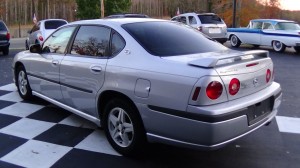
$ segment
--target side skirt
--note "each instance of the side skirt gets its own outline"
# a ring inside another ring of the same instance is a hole
[[[94,123],[98,126],[101,127],[101,123],[99,119],[93,116],[87,114],[83,112],[71,107],[61,103],[48,97],[41,94],[37,92],[33,91],[32,90],[33,95],[34,95],[49,102],[54,104],[60,107],[73,113],[90,121]]]

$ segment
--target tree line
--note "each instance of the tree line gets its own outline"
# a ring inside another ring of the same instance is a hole
[[[19,24],[24,25],[32,24],[33,14],[35,14],[38,20],[50,18],[62,18],[71,21],[85,19],[100,18],[101,0],[0,0],[0,18],[9,25],[15,25]],[[142,13],[155,18],[163,18],[168,19],[175,16],[178,11],[181,13],[190,12],[211,12],[219,14],[229,26],[232,24],[233,10],[233,0],[104,0],[105,16],[115,13]],[[279,0],[237,0],[237,26],[246,26],[250,19],[263,18],[267,18],[288,19],[300,22],[300,11],[287,11],[281,10]]]

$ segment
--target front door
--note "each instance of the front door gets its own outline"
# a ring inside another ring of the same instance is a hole
[[[30,84],[32,89],[50,98],[60,101],[62,100],[62,95],[60,89],[59,79],[60,65],[65,53],[66,48],[72,34],[76,27],[65,27],[57,31],[48,38],[43,45],[42,49],[42,53],[33,59],[31,66],[30,77]]]

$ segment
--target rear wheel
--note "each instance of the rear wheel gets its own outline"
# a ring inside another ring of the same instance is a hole
[[[26,71],[24,67],[22,66],[18,66],[20,67],[17,67],[16,79],[16,83],[19,95],[25,100],[28,100],[32,98],[32,91],[29,84]]]
[[[295,46],[294,48],[296,52],[296,53],[300,53],[300,46]]]
[[[232,35],[230,39],[231,46],[234,47],[239,47],[241,45],[241,41],[239,39],[236,35]]]
[[[9,53],[9,47],[5,48],[3,50],[3,55],[8,55]]]
[[[286,47],[285,44],[281,43],[283,42],[277,41],[273,41],[272,44],[273,49],[277,52],[283,52],[284,51]]]
[[[104,110],[103,123],[104,130],[108,140],[114,149],[120,153],[124,155],[135,155],[141,152],[141,150],[146,141],[144,128],[141,120],[135,107],[129,102],[123,99],[119,98],[115,98],[108,102]]]

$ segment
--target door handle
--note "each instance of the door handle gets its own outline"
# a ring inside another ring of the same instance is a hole
[[[102,70],[102,68],[98,66],[94,66],[90,68],[92,72],[96,73],[100,73]]]
[[[57,60],[53,60],[52,63],[54,65],[58,65],[59,63],[59,61]]]

